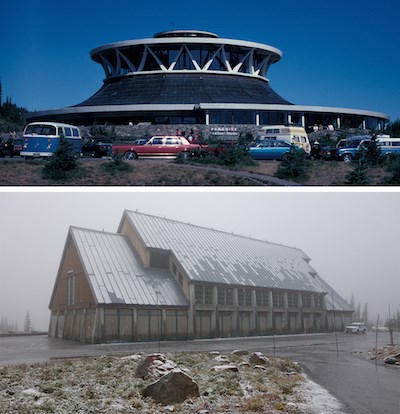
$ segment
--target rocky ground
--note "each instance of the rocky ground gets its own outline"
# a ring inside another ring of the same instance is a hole
[[[314,396],[322,391],[317,385],[308,380],[297,363],[287,359],[273,358],[257,361],[251,360],[249,353],[238,352],[226,355],[211,353],[180,353],[164,355],[170,367],[177,367],[190,377],[198,385],[199,396],[189,397],[182,402],[166,404],[157,403],[153,398],[143,396],[148,385],[158,380],[152,371],[143,378],[137,377],[138,367],[145,359],[147,355],[139,354],[123,357],[82,358],[73,360],[62,360],[41,364],[0,367],[0,413],[72,413],[140,413],[144,414],[167,413],[190,414],[235,413],[280,413],[295,414],[310,413],[310,408],[315,402]],[[224,369],[223,366],[234,366],[238,370]]]
[[[396,344],[392,345],[387,345],[382,348],[369,350],[370,351],[359,352],[358,355],[366,359],[371,360],[376,360],[379,362],[383,362],[385,358],[393,355],[400,354],[400,345]]]

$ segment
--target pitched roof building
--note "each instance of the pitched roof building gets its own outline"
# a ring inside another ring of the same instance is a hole
[[[73,227],[69,231],[49,307],[51,311],[50,336],[95,343],[101,342],[236,336],[325,331],[333,329],[333,316],[338,327],[350,321],[353,310],[318,274],[309,264],[310,258],[299,249],[155,216],[125,210],[116,234]]]

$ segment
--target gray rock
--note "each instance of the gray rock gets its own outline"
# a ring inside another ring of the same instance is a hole
[[[142,378],[153,377],[158,378],[173,370],[177,366],[174,362],[169,360],[162,354],[155,353],[147,356],[144,361],[139,364],[136,370],[135,376],[138,378]]]
[[[254,352],[250,354],[250,363],[253,364],[260,365],[264,365],[269,366],[270,364],[270,362],[268,358],[264,356],[261,352]]]
[[[233,372],[237,372],[239,371],[237,367],[238,366],[232,365],[219,365],[211,368],[210,371],[223,372],[228,372],[226,371]]]
[[[165,405],[183,402],[190,397],[198,397],[200,396],[198,384],[189,376],[179,369],[175,369],[165,375],[157,381],[151,384],[144,390],[143,395],[145,397],[150,397],[157,402]]]
[[[250,353],[246,350],[240,349],[236,350],[235,350],[231,352],[231,355],[240,356],[247,355]]]

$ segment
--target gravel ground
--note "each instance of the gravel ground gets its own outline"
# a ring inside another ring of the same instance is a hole
[[[177,353],[165,355],[195,380],[199,386],[201,397],[189,399],[179,404],[165,406],[155,403],[151,398],[142,398],[142,392],[154,379],[142,379],[134,377],[138,364],[145,359],[145,354],[137,354],[125,357],[115,357],[85,358],[55,361],[43,364],[23,365],[0,367],[0,413],[8,414],[43,413],[117,413],[122,414],[133,413],[150,414],[171,412],[180,414],[245,413],[276,413],[299,414],[340,412],[340,405],[325,391],[316,384],[308,380],[298,364],[288,359],[270,358],[267,366],[253,365],[249,363],[249,355],[224,355],[216,353]],[[234,364],[239,368],[239,372],[222,372],[210,371],[214,365]]]

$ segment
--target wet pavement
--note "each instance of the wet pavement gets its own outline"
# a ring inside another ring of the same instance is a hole
[[[50,338],[45,335],[23,337],[0,337],[0,366],[12,364],[29,364],[65,358],[75,358],[89,356],[114,355],[127,355],[139,352],[184,352],[217,350],[221,352],[229,352],[235,349],[245,349],[249,351],[260,351],[269,356],[290,357],[300,363],[311,380],[325,388],[342,403],[345,414],[400,414],[400,367],[387,365],[381,362],[370,361],[360,357],[357,352],[375,349],[376,334],[368,332],[364,335],[349,335],[341,333],[278,336],[274,337],[256,337],[204,340],[117,344],[108,344],[90,345]],[[389,343],[389,335],[381,332],[378,336],[378,349]],[[400,337],[398,333],[393,342],[399,343]]]

